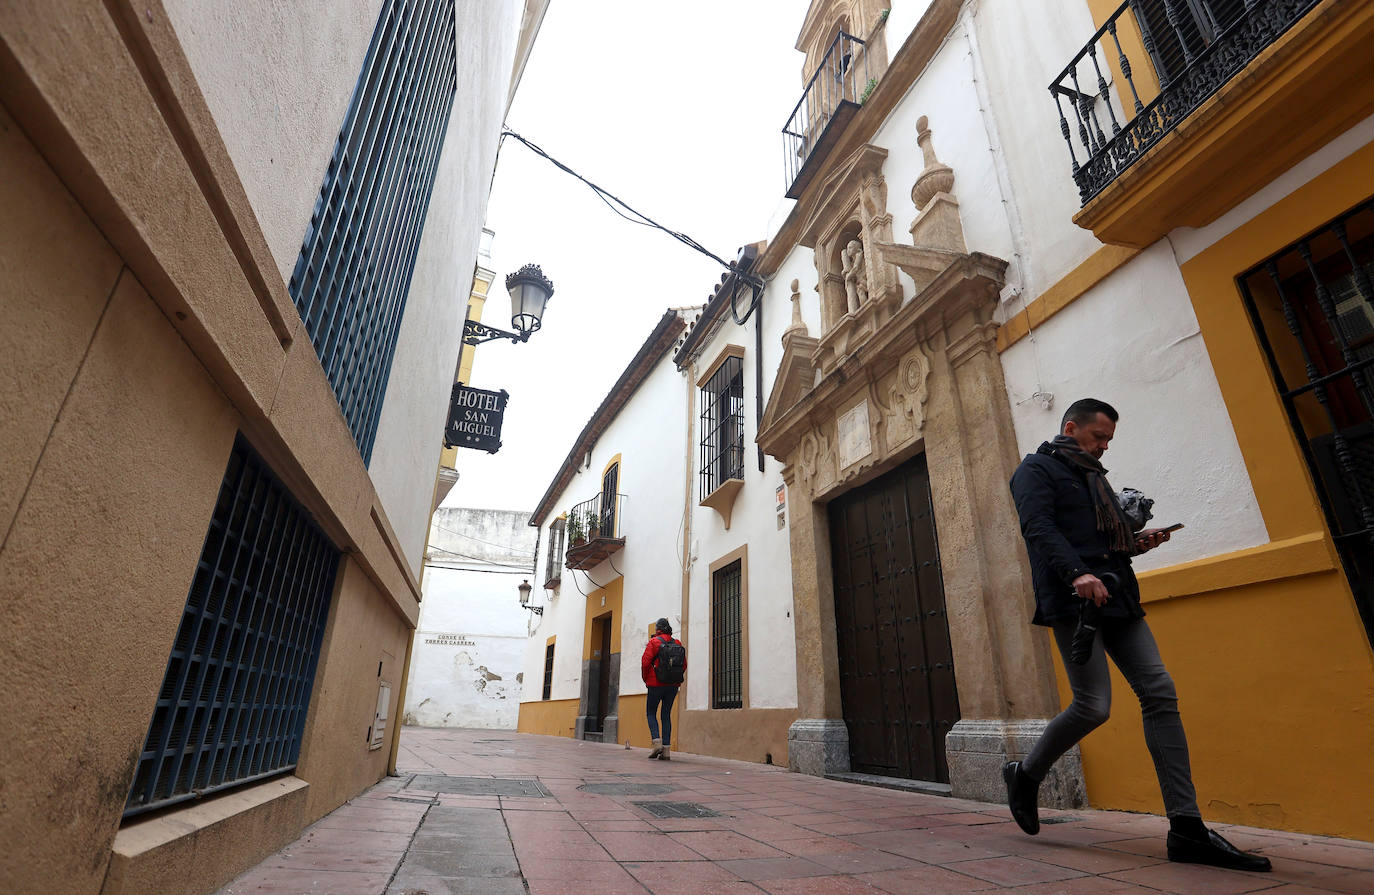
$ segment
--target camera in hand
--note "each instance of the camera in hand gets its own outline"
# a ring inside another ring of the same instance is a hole
[[[1072,638],[1069,654],[1069,661],[1077,665],[1085,665],[1091,656],[1095,639],[1103,617],[1103,609],[1090,599],[1083,599],[1079,609],[1078,620]],[[1095,573],[1110,593],[1116,590],[1120,584],[1119,576],[1110,572]]]

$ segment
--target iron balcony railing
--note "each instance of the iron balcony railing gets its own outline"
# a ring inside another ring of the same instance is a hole
[[[807,163],[822,144],[832,122],[856,111],[865,98],[869,83],[867,60],[862,40],[841,31],[836,36],[805,88],[803,94],[783,128],[786,186],[789,197],[794,197],[795,187]]]
[[[1321,0],[1125,0],[1050,86],[1082,203],[1090,201],[1312,9]],[[1143,103],[1141,91],[1148,96],[1154,85],[1137,84],[1125,46],[1142,45],[1157,79],[1158,93]]]
[[[566,567],[573,569],[590,569],[624,546],[623,511],[626,494],[601,493],[589,500],[576,505],[568,512],[566,527],[567,540]]]

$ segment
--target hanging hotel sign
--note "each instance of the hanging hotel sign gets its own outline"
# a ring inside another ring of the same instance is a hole
[[[446,447],[465,447],[496,453],[501,447],[500,437],[504,414],[509,396],[505,390],[496,392],[473,388],[455,383],[452,393],[449,417],[445,431],[444,443]]]

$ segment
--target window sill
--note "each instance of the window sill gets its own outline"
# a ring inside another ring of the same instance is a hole
[[[725,530],[729,530],[733,506],[736,498],[744,483],[742,479],[728,479],[700,501],[698,506],[709,507],[715,510],[722,518]]]

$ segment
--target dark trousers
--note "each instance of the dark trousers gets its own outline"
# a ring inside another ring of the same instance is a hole
[[[1078,666],[1068,660],[1075,624],[1069,621],[1054,623],[1053,631],[1074,697],[1070,705],[1052,720],[1023,763],[1024,771],[1035,780],[1043,779],[1055,761],[1090,732],[1108,719],[1112,697],[1107,660],[1109,655],[1140,700],[1146,743],[1153,759],[1167,815],[1200,817],[1191,775],[1189,754],[1173,681],[1164,666],[1151,631],[1143,619],[1106,620],[1099,631],[1088,663]]]
[[[657,717],[661,706],[662,728],[662,746],[669,746],[671,735],[671,712],[678,692],[679,686],[648,686],[646,708],[648,726],[652,739],[660,739],[659,721]]]

